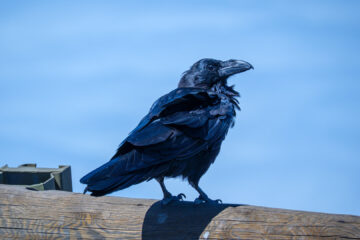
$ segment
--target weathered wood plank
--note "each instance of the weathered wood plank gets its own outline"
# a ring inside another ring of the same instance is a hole
[[[30,191],[18,186],[0,185],[0,239],[141,239],[277,239],[281,240],[296,239],[360,239],[360,217],[356,216],[318,213],[287,210],[251,206],[226,204],[215,206],[204,205],[196,206],[188,201],[164,207],[155,200],[135,199],[112,197],[103,197],[97,198],[82,194],[57,191]]]

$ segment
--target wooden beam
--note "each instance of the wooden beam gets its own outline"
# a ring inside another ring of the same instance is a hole
[[[0,239],[51,239],[55,238],[66,239],[186,239],[360,239],[360,216],[317,213],[241,205],[224,204],[215,206],[211,205],[202,205],[196,206],[190,201],[163,207],[157,200],[136,199],[113,197],[92,197],[88,195],[59,191],[30,191],[18,186],[0,185]]]

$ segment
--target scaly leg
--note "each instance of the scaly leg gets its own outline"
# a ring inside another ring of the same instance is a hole
[[[214,200],[210,199],[207,195],[198,185],[199,184],[192,181],[189,181],[190,185],[201,195],[199,197],[195,199],[194,203],[197,205],[203,203],[215,204],[219,204],[223,202],[219,199]]]
[[[185,194],[181,193],[176,196],[172,196],[172,195],[166,188],[164,182],[164,178],[162,177],[158,178],[155,179],[159,182],[159,183],[163,192],[164,198],[163,196],[162,203],[164,205],[166,205],[170,203],[170,202],[177,201],[182,201],[184,197],[185,198],[186,198]]]

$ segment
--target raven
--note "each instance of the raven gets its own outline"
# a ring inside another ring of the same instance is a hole
[[[181,200],[186,196],[182,193],[174,197],[164,186],[164,178],[181,176],[183,179],[187,179],[190,185],[200,194],[194,203],[220,203],[222,200],[211,200],[198,184],[201,177],[215,160],[220,150],[221,145],[230,127],[234,126],[235,110],[239,108],[237,98],[240,94],[234,90],[234,86],[228,86],[227,79],[232,75],[246,71],[254,68],[250,63],[239,60],[222,61],[208,58],[197,61],[183,75],[176,89],[158,99],[152,106],[148,114],[142,119],[138,125],[119,146],[115,155],[108,162],[81,178],[80,182],[87,185],[83,193],[90,191],[92,196],[102,196],[109,193],[126,188],[132,185],[155,179],[159,182],[164,196],[162,203],[167,204],[173,201]]]

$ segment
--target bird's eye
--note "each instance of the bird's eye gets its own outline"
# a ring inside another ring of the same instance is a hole
[[[217,68],[213,65],[207,65],[207,67],[206,68],[211,71],[215,71],[216,69]]]

